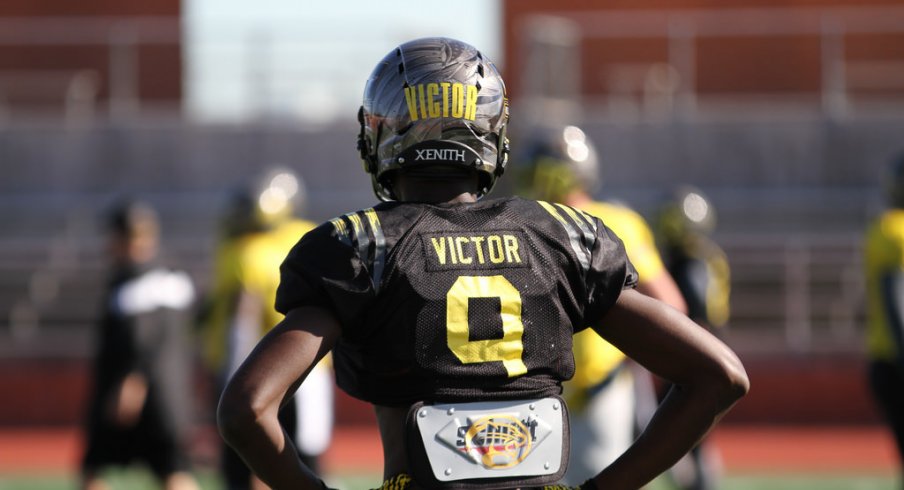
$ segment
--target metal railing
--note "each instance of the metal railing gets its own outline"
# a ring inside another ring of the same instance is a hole
[[[864,302],[860,237],[852,234],[763,234],[736,232],[716,237],[727,253],[732,271],[731,316],[727,332],[738,348],[749,350],[765,349],[798,352],[821,351],[857,351],[861,348]],[[45,240],[34,237],[26,242],[0,238],[0,276],[4,279],[0,293],[0,335],[9,349],[72,346],[73,338],[84,344],[96,319],[95,302],[100,296],[105,263],[102,259],[101,241],[89,231],[96,228],[70,219],[59,232]],[[203,281],[210,277],[209,240],[199,239],[196,231],[189,241],[170,235],[170,258],[184,264],[194,264],[194,273],[202,290],[209,286]]]
[[[865,306],[861,236],[849,233],[822,234],[806,233],[779,235],[755,235],[735,233],[720,239],[732,268],[732,315],[729,324],[733,334],[754,349],[758,343],[764,349],[775,348],[775,343],[788,350],[799,352],[815,350],[860,350]]]

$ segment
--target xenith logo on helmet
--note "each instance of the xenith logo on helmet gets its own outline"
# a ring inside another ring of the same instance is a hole
[[[430,148],[426,149],[420,149],[416,150],[416,154],[415,161],[431,160],[454,161],[466,162],[466,155],[464,150],[452,149],[433,149]]]

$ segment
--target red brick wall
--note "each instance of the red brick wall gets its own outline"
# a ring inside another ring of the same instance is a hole
[[[807,35],[764,37],[698,37],[694,42],[696,49],[696,89],[700,94],[818,92],[821,85],[821,47],[818,35]],[[811,10],[841,7],[904,7],[904,0],[612,0],[604,2],[585,0],[564,0],[553,2],[542,0],[503,0],[504,72],[512,99],[517,99],[522,84],[521,77],[526,55],[519,44],[524,18],[537,14],[572,16],[584,12],[639,12],[722,11],[745,8],[757,9],[804,8]],[[606,38],[586,39],[582,45],[582,89],[585,94],[602,95],[607,94],[606,75],[615,63],[650,63],[665,62],[668,58],[668,40],[663,38]],[[904,34],[847,34],[845,59],[850,61],[884,59],[904,62]],[[898,88],[895,93],[903,95],[904,89]]]
[[[865,360],[857,356],[849,355],[839,356],[773,355],[769,356],[743,358],[751,383],[751,390],[726,417],[727,423],[800,424],[870,424],[879,422],[880,418],[868,387]]]
[[[48,17],[65,16],[179,16],[181,11],[181,0],[175,0],[80,0],[76,1],[66,0],[4,0],[0,5],[0,17],[7,17],[20,16],[24,17],[41,16]]]
[[[4,0],[0,5],[0,22],[53,20],[65,22],[62,27],[20,23],[30,35],[52,39],[67,38],[67,42],[45,42],[37,43],[18,40],[13,28],[4,34],[4,43],[0,44],[0,80],[8,84],[10,76],[33,76],[40,80],[54,79],[47,88],[18,86],[4,94],[4,101],[14,107],[49,107],[61,104],[64,92],[63,85],[68,74],[86,70],[95,72],[99,78],[99,103],[104,104],[110,96],[110,48],[106,41],[110,36],[110,28],[123,18],[172,21],[165,43],[142,44],[148,31],[133,29],[131,33],[140,45],[136,52],[138,84],[136,90],[139,102],[163,102],[177,105],[182,97],[182,63],[179,21],[182,3],[178,0],[156,0],[152,2],[137,0]],[[91,39],[86,40],[78,34],[59,36],[68,17],[74,26],[78,21],[91,20],[94,26],[87,31]],[[160,31],[153,27],[154,37],[159,37]]]

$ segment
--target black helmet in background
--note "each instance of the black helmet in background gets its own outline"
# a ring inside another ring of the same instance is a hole
[[[374,69],[367,82],[359,118],[361,125],[358,146],[365,170],[371,175],[374,192],[379,199],[388,201],[397,199],[391,187],[391,173],[401,170],[432,171],[475,169],[480,177],[479,198],[488,193],[504,170],[508,154],[506,131],[508,120],[508,104],[503,80],[494,64],[472,45],[452,39],[437,37],[418,39],[402,44],[383,58]]]
[[[716,212],[709,198],[698,188],[688,185],[682,185],[673,190],[671,197],[663,204],[659,214],[657,235],[667,244],[679,244],[687,237],[693,235],[710,235],[716,227]]]
[[[222,234],[228,238],[272,229],[287,221],[302,212],[306,203],[306,187],[303,178],[287,167],[274,166],[266,170],[250,183],[235,190],[231,196],[221,222]]]
[[[565,201],[566,196],[577,189],[593,194],[598,189],[600,182],[600,164],[595,146],[581,128],[569,124],[568,126],[545,127],[535,128],[530,134],[523,160],[519,162],[523,167],[519,174],[519,192],[535,199],[557,202]]]

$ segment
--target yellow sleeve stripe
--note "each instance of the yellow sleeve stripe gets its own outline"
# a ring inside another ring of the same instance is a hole
[[[361,243],[369,244],[369,237],[368,237],[365,229],[360,217],[359,217],[357,213],[350,213],[346,215],[349,219],[351,223],[354,230],[355,235],[360,246]]]
[[[375,246],[371,275],[375,290],[378,293],[385,264],[386,247],[385,238],[382,231],[382,227],[376,212],[373,208],[368,208],[364,213],[370,225],[374,240]]]
[[[544,201],[537,201],[543,208],[562,224],[569,238],[570,244],[575,254],[578,259],[583,273],[585,274],[589,271],[590,265],[591,254],[586,244],[582,242],[582,237],[577,230],[574,222],[565,219],[559,212],[556,207]],[[566,209],[571,209],[566,206],[559,206]]]
[[[336,234],[339,238],[341,242],[347,245],[351,245],[351,240],[348,235],[348,229],[346,225],[345,220],[341,217],[335,218],[330,221],[334,228]]]
[[[559,214],[555,207],[549,203],[544,201],[537,201],[546,211],[563,224],[563,226],[567,226],[567,224],[563,217]]]
[[[351,223],[354,231],[354,241],[356,242],[361,260],[368,263],[370,244],[370,239],[362,221],[357,212],[345,214]]]
[[[579,215],[580,213],[573,208],[561,204],[557,204],[558,208],[566,212],[578,226],[583,236],[583,245],[588,252],[592,251],[595,240],[595,235],[593,231],[591,231],[591,226],[583,219],[583,215]]]
[[[582,210],[576,209],[574,210],[583,217],[593,230],[595,234],[597,231],[597,226],[596,222],[592,216],[584,211]]]
[[[368,270],[376,292],[379,289],[385,267],[386,257],[386,243],[381,224],[376,212],[372,207],[368,209],[347,214],[343,216],[330,221],[343,244],[356,248],[358,252],[358,257]]]

